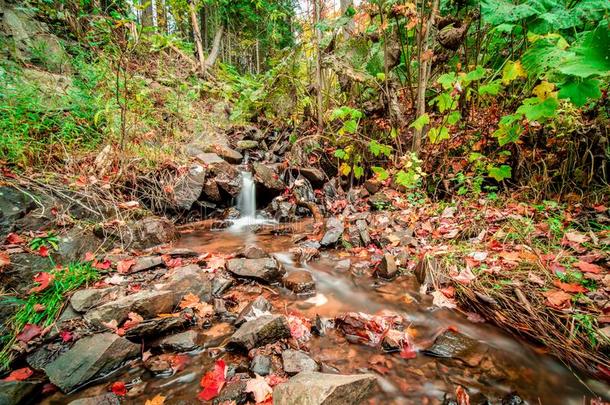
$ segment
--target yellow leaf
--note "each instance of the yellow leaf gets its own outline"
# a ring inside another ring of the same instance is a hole
[[[523,78],[527,77],[525,70],[524,70],[520,61],[514,62],[510,61],[506,63],[503,69],[502,79],[502,83],[506,85],[520,77]]]
[[[540,100],[544,100],[548,98],[549,97],[555,97],[557,93],[553,93],[554,88],[555,90],[555,85],[546,81],[543,81],[533,89],[532,93],[537,96]]]
[[[158,394],[154,397],[152,399],[146,400],[145,405],[163,405],[165,400],[165,397]]]
[[[344,176],[346,176],[350,174],[351,170],[351,166],[347,164],[345,163],[346,162],[342,163],[339,169],[341,174]]]

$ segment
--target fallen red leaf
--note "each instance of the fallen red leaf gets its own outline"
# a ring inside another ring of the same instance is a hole
[[[37,313],[43,312],[46,308],[44,305],[37,303],[33,306],[34,311]]]
[[[16,339],[24,343],[28,343],[28,342],[42,334],[42,328],[37,325],[33,324],[26,324],[23,329],[16,337]]]
[[[117,263],[117,271],[120,273],[128,273],[130,269],[135,263],[135,259],[124,259],[126,260],[122,260]]]
[[[11,262],[8,253],[4,252],[0,252],[0,270],[7,266],[9,266]]]
[[[112,384],[110,389],[115,395],[120,396],[124,396],[127,394],[127,390],[124,382],[120,381],[117,381]]]
[[[221,391],[226,381],[226,373],[227,369],[224,360],[221,359],[216,361],[213,371],[208,372],[201,378],[200,384],[203,389],[198,396],[199,400],[209,401],[215,398]]]
[[[462,386],[458,386],[456,389],[456,397],[458,405],[470,405],[469,396],[468,394]]]
[[[600,266],[591,263],[587,263],[587,262],[581,260],[573,264],[573,266],[579,269],[584,272],[587,272],[597,274],[601,273],[602,269]]]
[[[49,256],[49,252],[47,247],[45,246],[41,246],[38,250],[38,255],[42,257],[47,257]]]
[[[2,380],[7,382],[12,381],[22,381],[28,379],[33,373],[33,372],[30,368],[26,367],[25,368],[21,368],[13,371],[9,374],[10,375]]]
[[[564,291],[558,290],[550,290],[543,293],[543,294],[547,299],[547,304],[554,308],[561,309],[565,309],[570,307],[570,303],[572,296]]]
[[[85,262],[91,262],[95,260],[95,256],[91,251],[87,251],[85,254],[84,259]]]
[[[99,270],[106,270],[110,268],[111,267],[111,263],[109,260],[105,260],[100,262],[96,260],[96,261],[93,262],[92,267],[93,267]]]
[[[51,383],[47,383],[43,385],[41,392],[43,394],[51,394],[56,392],[58,391],[58,387]]]
[[[18,234],[14,233],[9,233],[6,238],[7,243],[10,244],[21,244],[25,242],[23,238],[21,238]]]
[[[168,268],[174,268],[183,266],[183,262],[182,258],[171,258],[173,259],[166,260],[165,263]]]
[[[33,280],[38,283],[39,283],[39,285],[30,289],[30,293],[36,293],[41,292],[48,288],[51,282],[53,281],[54,277],[49,273],[45,272],[41,272],[36,275]]]
[[[183,370],[186,366],[190,359],[189,356],[182,354],[176,354],[171,357],[170,362],[172,368],[175,373]]]
[[[59,335],[63,342],[66,343],[72,341],[74,338],[74,336],[72,332],[68,331],[61,331]]]
[[[585,293],[589,290],[583,286],[579,284],[571,283],[566,283],[556,280],[553,283],[555,286],[566,292],[571,293]]]

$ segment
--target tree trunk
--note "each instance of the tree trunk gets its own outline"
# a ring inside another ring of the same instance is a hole
[[[316,38],[316,42],[315,46],[316,50],[316,76],[317,98],[317,110],[318,132],[322,132],[323,126],[323,110],[322,79],[321,56],[320,41],[321,43],[321,33],[317,25],[319,23],[320,19],[321,12],[320,7],[319,0],[313,0],[314,12],[314,22]]]
[[[207,69],[213,66],[218,58],[225,29],[224,24],[221,24],[216,33],[213,41],[212,48],[208,57],[206,61],[205,60],[205,65],[206,69]]]
[[[202,71],[206,69],[205,63],[205,59],[203,46],[199,24],[197,17],[196,6],[195,8],[194,0],[189,0],[189,9],[190,13],[193,32],[194,40],[196,45],[198,60]]]
[[[416,118],[418,118],[424,114],[425,114],[425,96],[430,70],[430,60],[431,58],[428,54],[430,32],[432,28],[439,4],[439,0],[434,0],[432,8],[421,43],[421,51],[419,59],[419,69],[418,82],[417,101],[416,108],[417,106]],[[425,133],[424,129],[420,130],[416,129],[414,134],[413,143],[413,152],[420,152],[423,137]]]
[[[144,10],[142,10],[141,25],[144,27],[149,27],[153,26],[153,9],[152,2],[149,2],[147,6],[146,6]],[[145,4],[145,0],[141,0],[140,4]]]

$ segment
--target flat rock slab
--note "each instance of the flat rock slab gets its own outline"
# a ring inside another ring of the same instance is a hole
[[[20,381],[0,381],[0,405],[9,405],[20,404],[28,398],[31,398],[40,382]]]
[[[126,274],[131,274],[151,269],[155,267],[160,266],[164,264],[163,260],[161,256],[146,256],[137,258],[135,263],[129,270]]]
[[[107,303],[89,311],[84,316],[85,320],[95,326],[100,327],[105,323],[116,320],[119,324],[126,319],[130,312],[136,312],[145,319],[156,317],[159,313],[171,313],[174,307],[174,291],[163,290],[161,291],[144,291],[120,298],[114,301]]]
[[[117,395],[113,393],[102,394],[97,396],[91,397],[81,398],[70,402],[69,405],[120,405],[120,401]]]
[[[315,282],[310,272],[303,270],[297,270],[293,271],[284,277],[282,281],[284,286],[296,294],[311,294],[315,293],[316,287]]]
[[[281,315],[264,315],[245,323],[232,335],[229,343],[235,346],[250,350],[291,336],[289,327],[286,318]]]
[[[318,371],[319,367],[316,361],[311,358],[310,356],[303,352],[298,350],[293,350],[289,349],[282,352],[282,357],[283,367],[285,372],[290,375],[295,374],[302,372],[309,372]]]
[[[227,270],[237,276],[241,277],[254,278],[269,283],[279,281],[285,272],[285,270],[281,268],[274,258],[248,259],[238,258],[227,261],[226,266]]]
[[[353,375],[346,375],[328,374],[316,372],[303,372],[298,374],[286,382],[276,386],[273,393],[273,401],[274,405],[334,405],[359,404],[370,395],[376,383],[376,378],[373,374]]]
[[[116,287],[108,287],[110,288],[94,289],[86,289],[77,291],[70,297],[70,302],[74,310],[80,312],[84,312],[92,308],[108,302],[112,300],[116,300],[119,296],[119,289]]]
[[[160,347],[163,351],[170,352],[182,352],[194,350],[202,346],[204,338],[195,330],[191,329],[174,335],[167,336],[152,344],[153,347],[156,346]]]
[[[118,367],[126,360],[137,356],[140,352],[140,346],[129,341],[113,333],[102,333],[81,339],[68,351],[59,356],[56,360],[46,366],[45,369],[50,381],[64,392],[69,392],[90,380],[103,375]]]
[[[481,358],[487,352],[488,347],[483,344],[460,333],[448,330],[437,337],[433,345],[423,352],[427,355],[442,358],[459,359],[469,364],[477,364]]]
[[[181,316],[177,317],[171,317],[162,317],[145,320],[130,328],[125,331],[125,337],[132,338],[138,337],[161,336],[169,332],[186,326],[190,321]]]
[[[162,289],[174,292],[174,305],[178,305],[184,295],[191,293],[199,297],[202,302],[207,302],[211,300],[212,296],[212,283],[208,277],[208,274],[202,271],[198,265],[193,264],[173,269],[170,274],[167,282],[161,286]]]
[[[343,222],[340,218],[335,217],[327,218],[326,225],[326,231],[320,243],[321,246],[326,247],[333,246],[338,242],[342,235],[345,229]]]
[[[261,315],[265,314],[271,311],[272,305],[267,301],[265,297],[259,296],[242,309],[235,322],[235,325],[239,326],[247,321],[254,319]]]

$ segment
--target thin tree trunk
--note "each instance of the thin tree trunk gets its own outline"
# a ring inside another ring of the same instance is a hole
[[[208,57],[205,63],[205,67],[208,68],[212,67],[215,63],[219,55],[220,50],[225,28],[223,24],[221,24],[218,29],[215,35],[213,42],[212,48]]]
[[[322,81],[321,58],[321,51],[320,47],[321,37],[321,33],[317,25],[320,20],[321,11],[320,8],[319,0],[313,0],[314,10],[314,23],[316,38],[316,42],[315,46],[316,50],[316,75],[317,97],[317,110],[318,132],[322,132],[323,126],[323,108]]]
[[[205,63],[206,63],[205,59],[203,46],[199,24],[199,22],[197,18],[197,14],[195,5],[194,0],[189,0],[189,9],[190,13],[193,32],[194,39],[196,46],[199,64],[202,71],[206,69]]]
[[[427,52],[429,48],[429,42],[430,32],[432,28],[439,4],[439,0],[434,0],[430,16],[426,25],[426,29],[421,42],[421,51],[419,59],[419,73],[418,80],[417,103],[417,119],[425,113],[425,94],[429,77],[430,67],[430,57]],[[418,152],[420,151],[423,137],[425,133],[423,128],[422,130],[415,129],[413,141],[413,151]]]
[[[260,74],[260,56],[259,41],[257,37],[256,44],[256,73],[259,74]]]

